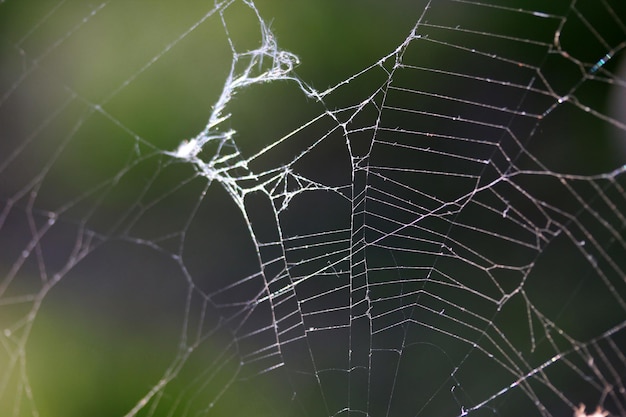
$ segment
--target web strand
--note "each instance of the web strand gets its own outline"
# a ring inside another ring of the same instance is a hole
[[[113,0],[88,9],[64,0],[25,11],[17,2],[0,1],[2,50],[0,177],[0,414],[14,417],[89,414],[106,406],[112,415],[459,416],[474,415],[602,417],[626,415],[626,193],[624,186],[626,167],[626,10],[620,2],[580,0],[537,5],[526,2],[432,0],[409,6],[391,1],[385,13],[367,7],[336,19],[322,1],[308,12],[276,9],[250,0],[217,1],[174,13],[168,4],[139,5]],[[308,33],[286,30],[298,19],[312,18],[313,9],[346,27],[328,28],[332,43],[349,45],[334,64],[331,45],[316,53]],[[358,19],[369,15],[380,28],[350,44]],[[321,75],[314,67],[321,58],[336,71]]]

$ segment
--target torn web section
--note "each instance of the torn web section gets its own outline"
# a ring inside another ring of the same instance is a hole
[[[373,144],[351,154],[353,166],[350,277],[350,398],[348,408],[354,412],[409,397],[410,393],[399,388],[388,402],[363,399],[374,391],[369,379],[378,383],[371,365],[375,331],[367,328],[370,316],[377,319],[380,329],[399,326],[391,314],[407,309],[426,308],[425,322],[401,314],[399,322],[418,323],[440,335],[445,333],[476,356],[481,355],[503,372],[501,379],[482,391],[486,402],[459,399],[470,394],[453,394],[462,409],[480,408],[490,401],[520,391],[524,400],[535,404],[541,388],[557,398],[565,410],[576,402],[558,389],[544,370],[553,360],[569,366],[563,356],[577,352],[580,342],[567,335],[565,347],[550,336],[551,329],[564,330],[536,306],[547,302],[535,280],[546,264],[537,266],[548,246],[557,247],[560,238],[573,245],[563,250],[575,254],[582,253],[582,261],[600,279],[589,285],[615,299],[618,307],[611,315],[619,319],[622,269],[607,249],[615,244],[620,253],[620,235],[622,191],[619,181],[623,172],[607,162],[600,176],[576,176],[560,174],[565,169],[544,163],[551,155],[531,147],[551,125],[559,109],[569,114],[589,115],[590,119],[619,128],[619,124],[604,119],[574,99],[581,96],[579,87],[589,79],[585,71],[569,85],[573,106],[562,105],[563,96],[553,83],[545,57],[551,51],[554,35],[561,32],[561,16],[543,12],[520,12],[528,27],[542,27],[539,32],[500,33],[436,23],[437,9],[431,11],[429,23],[417,26],[429,33],[416,33],[403,55],[397,72],[391,59],[381,65],[395,81],[352,109],[356,115],[369,115],[364,109],[371,108],[370,124],[362,125],[351,119],[345,133],[347,137],[371,131],[377,136]],[[413,279],[429,286],[448,286],[452,290],[413,290],[417,301],[405,303],[403,280],[389,282],[380,270],[424,269],[426,278]],[[458,56],[463,69],[449,63],[442,67],[414,65],[410,48],[421,42]],[[443,376],[472,375],[481,360],[460,355],[450,362],[465,364]],[[509,316],[516,317],[520,326],[528,327],[526,358],[515,330],[506,330]],[[449,81],[435,84],[444,91],[416,82],[410,71],[423,73]],[[389,135],[426,138],[422,146],[390,140],[381,133],[387,131]],[[603,232],[608,236],[589,250],[577,235],[591,236]],[[372,246],[391,253],[387,261],[381,263],[382,253],[369,249],[372,259],[367,263],[368,232]],[[470,302],[472,313],[461,319],[445,313],[446,305],[465,313]],[[477,38],[498,38],[487,47],[468,41],[468,33]],[[539,330],[543,341],[549,348],[534,357]],[[610,386],[607,377],[602,374],[593,388]],[[609,334],[621,330],[619,321],[609,321]],[[438,408],[434,395],[425,397],[423,402]],[[620,366],[618,355],[611,364],[613,374]],[[349,108],[329,113],[340,120],[340,112],[351,113]],[[523,56],[518,51],[511,46],[520,43],[526,50]],[[472,83],[480,87],[467,92],[461,87]],[[597,265],[595,252],[605,259],[606,265]],[[570,371],[580,375],[581,365],[570,365]],[[493,7],[492,14],[515,12]],[[282,286],[277,296],[291,290],[291,286]],[[571,294],[567,281],[558,288]],[[597,198],[596,208],[584,202]],[[391,147],[387,154],[379,149],[383,146]],[[364,370],[368,380],[356,375]],[[397,373],[386,377],[398,381]],[[380,288],[391,288],[389,296]],[[394,112],[408,114],[394,118]],[[390,346],[379,350],[390,353]],[[373,309],[362,308],[370,302]],[[475,343],[485,337],[485,344]]]
[[[279,48],[251,2],[216,2],[207,25],[215,29],[206,39],[222,39],[233,66],[225,68],[225,85],[210,95],[213,108],[202,107],[206,128],[180,144],[169,137],[166,146],[133,134],[132,123],[102,101],[85,107],[97,116],[98,124],[82,113],[69,119],[107,132],[125,150],[99,181],[80,183],[79,192],[70,196],[56,193],[49,180],[59,176],[44,168],[42,185],[13,184],[25,202],[11,211],[6,224],[19,225],[25,251],[9,253],[12,268],[40,280],[58,276],[61,285],[49,292],[30,291],[27,299],[5,298],[9,304],[32,305],[43,300],[33,319],[22,311],[2,340],[16,362],[28,351],[28,369],[64,362],[48,352],[37,358],[51,304],[77,306],[71,311],[115,310],[134,337],[156,326],[155,337],[139,349],[143,358],[165,345],[145,372],[114,357],[101,356],[107,368],[132,370],[141,377],[120,408],[129,414],[412,415],[570,415],[580,402],[623,412],[623,277],[624,179],[621,165],[603,159],[590,168],[571,157],[571,137],[564,124],[576,131],[584,126],[621,128],[616,118],[607,120],[598,99],[584,95],[584,86],[622,86],[613,66],[620,44],[605,40],[590,56],[574,54],[575,41],[566,42],[572,23],[588,21],[592,13],[565,1],[528,11],[499,2],[436,2],[430,2],[412,34],[389,55],[319,95],[291,75],[295,57]],[[31,406],[54,385],[15,372],[4,386],[21,390]],[[124,346],[123,340],[109,338],[111,324],[95,321],[73,331],[78,334],[94,328],[99,336],[90,346]],[[558,79],[545,56],[571,63],[572,75]],[[58,136],[66,142],[89,149],[98,144],[68,130]],[[14,348],[16,333],[32,322],[40,327],[29,340]],[[124,74],[122,86],[135,85],[151,72],[144,68]],[[68,262],[53,266],[42,254],[56,255],[60,241]],[[73,405],[86,396],[73,389],[60,402]],[[66,328],[56,332],[62,344],[79,338]],[[149,54],[148,63],[166,61],[168,56],[160,49]],[[41,154],[42,161],[60,168],[66,160]],[[621,15],[604,3],[599,7],[618,22]],[[102,154],[79,152],[87,166]],[[65,204],[60,207],[42,198],[45,191]],[[484,16],[479,22],[457,20],[457,16]],[[608,314],[587,307],[591,304],[608,305]],[[25,407],[10,415],[36,414]],[[598,38],[592,29],[582,39]],[[68,97],[86,98],[85,91]]]
[[[2,94],[2,117],[15,127],[15,141],[2,143],[2,210],[0,220],[2,254],[2,371],[0,392],[2,415],[32,415],[58,413],[92,414],[104,397],[111,415],[164,412],[183,413],[209,409],[221,400],[215,412],[238,415],[248,405],[229,400],[243,396],[234,383],[240,373],[248,377],[275,366],[265,363],[247,373],[245,364],[254,363],[273,342],[253,342],[240,349],[238,343],[250,335],[250,304],[263,290],[263,284],[249,292],[246,282],[263,283],[259,272],[240,258],[256,259],[256,250],[243,223],[236,196],[244,192],[229,176],[246,177],[245,166],[233,166],[238,152],[228,133],[209,137],[214,131],[203,133],[202,155],[194,146],[162,152],[176,147],[128,116],[138,95],[147,101],[140,108],[158,123],[159,117],[152,104],[176,102],[153,97],[140,87],[162,77],[163,65],[200,31],[202,40],[223,40],[226,52],[234,52],[232,40],[236,31],[225,20],[253,28],[266,52],[238,52],[237,74],[226,83],[238,88],[282,77],[291,67],[291,54],[269,55],[272,42],[250,3],[236,3],[240,9],[220,18],[233,2],[218,2],[194,15],[194,19],[169,32],[166,47],[144,44],[138,62],[115,58],[124,63],[120,80],[107,80],[103,87],[92,80],[75,80],[57,67],[60,62],[69,67],[68,73],[84,75],[70,64],[85,65],[81,41],[115,21],[120,27],[128,10],[112,1],[85,35],[80,22],[89,22],[89,11],[76,11],[63,1],[49,15],[67,5],[74,14],[57,22],[76,24],[47,39],[43,24],[35,23],[34,30],[48,44],[37,50],[29,44],[13,55],[16,74]],[[210,128],[225,120],[220,114],[235,88],[218,98]],[[210,237],[235,235],[248,237],[209,244],[195,233],[208,230]],[[239,281],[244,298],[219,298]],[[199,272],[199,259],[207,256],[200,247],[213,254],[209,267]],[[211,155],[203,166],[185,163],[194,157]],[[216,78],[215,62],[202,77]],[[121,378],[123,395],[112,394]],[[266,322],[254,316],[256,332]],[[60,374],[67,378],[63,384],[51,380]],[[258,398],[275,396],[258,389]],[[175,75],[167,74],[168,83],[176,85]],[[248,390],[247,399],[257,395]]]
[[[230,103],[236,93],[239,100],[247,95],[254,112],[259,100],[282,105],[288,113],[306,97],[318,99],[317,94],[291,75],[297,60],[295,56],[278,49],[272,34],[259,17],[263,40],[259,48],[242,52],[234,37],[229,40],[233,53],[233,64],[223,90],[204,131],[167,154],[184,162],[191,162],[201,177],[207,178],[212,186],[202,200],[186,234],[184,254],[181,261],[191,280],[203,291],[205,303],[220,316],[220,326],[232,334],[228,348],[236,352],[239,362],[232,384],[245,387],[267,379],[280,390],[272,393],[273,397],[292,413],[312,413],[331,414],[340,409],[342,394],[334,393],[333,386],[342,386],[336,379],[321,375],[322,371],[345,368],[345,361],[336,362],[337,350],[346,353],[341,342],[329,353],[322,338],[310,342],[308,335],[320,327],[329,329],[337,322],[347,323],[345,301],[338,295],[332,295],[320,306],[317,292],[322,286],[333,292],[349,283],[345,261],[349,239],[349,212],[350,163],[345,146],[340,140],[342,131],[333,115],[324,112],[324,107],[317,103],[298,108],[298,117],[305,124],[272,124],[268,133],[251,123],[245,123],[246,107]],[[256,258],[244,261],[249,252],[233,250],[238,261],[245,265],[256,264],[258,271],[237,277],[231,268],[220,265],[221,277],[204,280],[207,271],[217,270],[206,265],[207,257],[197,257],[193,248],[219,244],[219,236],[202,234],[200,208],[225,191],[238,209]],[[285,89],[268,94],[278,83],[265,86],[270,81],[289,81]],[[220,133],[220,125],[228,119],[238,130]],[[221,13],[225,28],[229,32],[229,9]],[[320,171],[319,161],[323,159],[326,170]],[[205,239],[216,242],[204,244]],[[224,392],[232,390],[226,385]]]

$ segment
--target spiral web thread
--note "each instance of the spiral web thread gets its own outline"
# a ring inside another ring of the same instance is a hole
[[[260,8],[250,1],[219,1],[122,78],[96,101],[56,76],[47,60],[118,4],[111,2],[78,13],[44,49],[30,52],[27,41],[69,6],[64,0],[50,8],[22,38],[2,33],[17,69],[3,80],[0,107],[5,126],[33,85],[44,80],[56,88],[55,103],[41,114],[26,114],[27,134],[11,133],[1,148],[0,279],[0,410],[14,416],[45,415],[32,376],[30,351],[47,303],[64,289],[63,284],[89,273],[91,259],[108,247],[143,248],[173,268],[168,279],[155,274],[128,290],[158,289],[164,279],[182,287],[178,326],[169,334],[176,346],[166,365],[128,404],[126,415],[218,415],[229,397],[269,384],[273,394],[250,395],[251,409],[260,415],[394,416],[531,415],[626,415],[626,203],[623,144],[626,133],[626,112],[605,104],[625,96],[626,10],[610,0],[558,2],[531,9],[525,3],[434,0],[423,4],[406,39],[377,61],[322,92],[298,75],[299,57],[281,48]],[[130,121],[109,108],[124,91],[148,77],[152,69],[207,25],[221,32],[232,61],[203,130],[186,140],[176,138],[163,145],[134,131]],[[312,113],[296,125],[279,114],[263,116],[284,129],[278,138],[245,138],[232,105],[247,90],[271,91],[274,85],[290,88],[290,98]],[[213,256],[203,242],[232,240],[233,236],[206,229],[205,215],[227,219],[224,210],[206,211],[221,197],[244,233],[241,260],[252,266],[252,273],[203,270],[202,259]],[[85,176],[109,140],[119,141],[127,152],[110,163],[112,169],[97,182],[64,193],[54,183],[60,176]],[[241,48],[230,28],[235,9],[252,17],[257,48]],[[581,160],[577,146],[614,137],[612,158]],[[67,172],[66,154],[75,147],[85,150],[81,172]],[[106,138],[89,140],[90,151],[79,146],[93,126],[106,129]],[[55,137],[51,132],[58,120],[71,120],[66,131]],[[483,16],[473,23],[462,16]]]

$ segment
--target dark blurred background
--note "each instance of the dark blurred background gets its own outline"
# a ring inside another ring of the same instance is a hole
[[[405,41],[419,19],[418,33],[427,40],[411,42],[403,54],[405,64],[440,71],[397,70],[394,86],[434,93],[430,96],[390,89],[385,104],[414,112],[383,111],[377,140],[417,146],[494,162],[486,168],[462,160],[376,145],[366,161],[372,168],[371,196],[382,189],[416,205],[408,215],[392,205],[370,203],[363,240],[378,243],[366,252],[375,313],[381,316],[371,334],[359,332],[347,311],[308,317],[350,302],[350,265],[344,260],[351,217],[352,166],[345,143],[356,148],[371,141],[370,127],[377,121],[376,106],[370,105],[346,126],[356,131],[346,138],[336,124],[349,118],[344,111],[320,119],[249,165],[254,174],[286,165],[320,138],[329,135],[293,166],[296,173],[337,190],[313,192],[294,199],[280,217],[283,239],[336,230],[337,234],[313,238],[303,254],[304,266],[293,249],[293,274],[305,276],[321,268],[323,276],[299,285],[300,301],[332,289],[336,292],[301,306],[306,318],[298,328],[337,326],[336,330],[306,332],[306,342],[284,343],[282,369],[257,375],[276,363],[271,317],[267,301],[252,309],[252,300],[263,290],[258,257],[268,260],[250,237],[251,229],[261,240],[276,233],[264,194],[249,194],[243,207],[221,184],[199,175],[192,165],[165,154],[203,129],[229,73],[232,55],[223,24],[213,2],[108,1],[0,1],[0,205],[0,328],[5,329],[0,360],[0,415],[35,415],[31,394],[40,416],[124,415],[164,379],[173,379],[138,415],[345,415],[365,407],[374,415],[459,415],[463,404],[475,405],[516,381],[512,374],[538,373],[472,415],[570,415],[571,403],[584,402],[592,408],[602,397],[614,411],[624,404],[624,393],[602,393],[612,384],[594,374],[583,352],[615,344],[614,356],[625,350],[623,331],[601,336],[624,324],[624,271],[623,174],[612,181],[571,180],[567,187],[554,175],[520,177],[492,188],[538,227],[536,248],[527,232],[501,220],[505,206],[490,193],[475,198],[489,210],[467,208],[451,216],[424,220],[413,230],[390,233],[436,200],[451,201],[475,187],[456,178],[401,174],[388,178],[412,188],[384,186],[377,167],[405,167],[475,175],[483,187],[515,163],[519,169],[586,176],[611,172],[626,163],[625,52],[619,48],[595,74],[588,73],[608,52],[625,40],[623,3],[521,1],[495,8],[448,1],[260,0],[254,3],[281,47],[300,57],[296,77],[320,93],[388,56]],[[232,115],[219,129],[232,129],[243,160],[325,112],[356,105],[379,91],[372,103],[380,104],[394,56],[326,96],[322,103],[305,95],[293,80],[262,83],[237,92],[225,111]],[[260,27],[251,7],[235,1],[222,13],[231,41],[239,53],[260,47]],[[496,267],[493,276],[510,292],[520,284],[532,305],[517,297],[501,310],[485,296],[498,297],[479,254],[499,265],[533,265],[533,273]],[[484,140],[487,145],[395,133],[392,128]],[[363,354],[371,361],[363,376],[347,376],[348,356]],[[360,398],[354,379],[369,377],[370,399]],[[517,239],[517,243],[474,232],[467,224]],[[449,99],[455,97],[519,112],[512,114]],[[560,352],[569,354],[544,373],[537,368]],[[620,359],[608,358],[607,375],[626,370]],[[504,80],[527,89],[499,83],[499,89],[487,89],[478,79]],[[485,297],[444,284],[446,275]],[[457,259],[429,245],[429,241],[456,249]],[[443,319],[434,314],[443,308],[459,321]],[[564,17],[541,19],[524,9]],[[558,97],[569,95],[570,103],[552,108]],[[433,276],[414,275],[422,265],[431,269]],[[555,32],[568,59],[553,45]],[[485,124],[454,123],[453,116]],[[552,208],[541,213],[533,197]],[[594,236],[598,246],[580,250]],[[511,372],[500,364],[524,364]],[[540,318],[528,310],[529,304],[546,316]],[[441,72],[469,74],[464,80]]]

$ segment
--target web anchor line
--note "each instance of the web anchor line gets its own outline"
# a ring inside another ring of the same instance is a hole
[[[620,0],[532,2],[521,0],[447,0],[360,2],[357,11],[333,0],[256,3],[252,0],[217,0],[176,7],[175,3],[110,1],[87,8],[73,1],[0,2],[0,417],[90,415],[95,410],[126,416],[458,417],[488,415],[514,417],[626,417],[626,115],[626,9]]]

